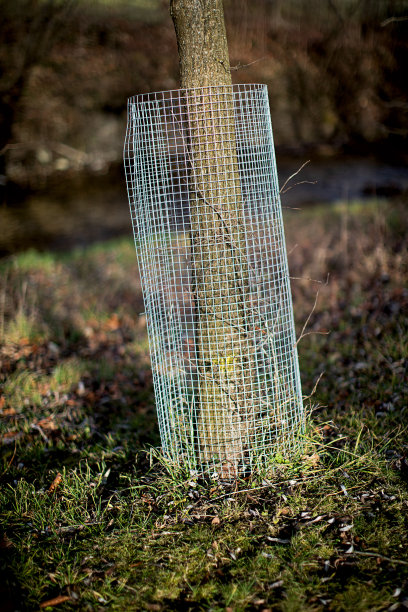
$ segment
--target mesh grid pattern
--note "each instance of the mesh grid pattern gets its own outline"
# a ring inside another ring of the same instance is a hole
[[[228,476],[248,471],[294,451],[304,421],[288,270],[267,91],[266,85],[235,85],[171,91],[139,95],[129,99],[124,159],[131,215],[144,295],[157,411],[163,450],[170,459],[203,473],[207,472]]]

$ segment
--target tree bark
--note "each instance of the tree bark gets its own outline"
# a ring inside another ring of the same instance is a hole
[[[212,86],[219,85],[231,86],[231,76],[222,0],[171,0],[171,14],[176,32],[180,63],[181,88],[186,88]]]
[[[196,314],[195,328],[198,380],[196,413],[197,417],[197,451],[201,464],[218,459],[223,476],[236,476],[239,462],[245,455],[245,449],[249,442],[252,422],[248,408],[252,386],[249,381],[251,366],[251,349],[246,330],[245,307],[248,295],[248,267],[245,255],[245,241],[242,196],[238,168],[231,76],[223,12],[222,0],[171,0],[171,12],[176,32],[180,59],[181,85],[186,91],[191,153],[190,199],[191,245],[193,276],[193,290]]]

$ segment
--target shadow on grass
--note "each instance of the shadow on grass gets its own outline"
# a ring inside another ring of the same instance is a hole
[[[2,400],[3,465],[18,466],[18,477],[44,483],[48,470],[60,469],[62,465],[73,467],[86,457],[91,462],[120,448],[128,460],[145,444],[158,444],[159,438],[153,404],[153,395],[144,315],[140,316],[143,306],[134,248],[130,241],[116,241],[82,251],[77,250],[68,255],[24,253],[2,266],[5,293],[3,319],[3,342],[1,346],[2,384]],[[7,469],[4,478],[14,478]]]

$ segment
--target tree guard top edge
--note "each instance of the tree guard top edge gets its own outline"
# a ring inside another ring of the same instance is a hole
[[[224,85],[207,85],[199,87],[178,88],[174,89],[136,94],[128,98],[128,104],[134,103],[140,100],[147,101],[151,98],[155,98],[158,97],[163,99],[180,97],[182,93],[211,89],[212,90],[221,90],[226,88],[230,88],[235,91],[241,88],[250,91],[268,91],[266,84],[258,83],[238,83],[240,84]]]

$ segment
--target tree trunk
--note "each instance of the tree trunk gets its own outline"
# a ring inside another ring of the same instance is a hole
[[[239,177],[230,68],[222,4],[222,0],[171,0],[171,12],[177,36],[181,73],[181,86],[186,89],[191,153],[190,200],[193,288],[196,316],[195,327],[198,380],[196,412],[197,416],[197,452],[201,463],[219,461],[223,476],[236,475],[239,461],[243,459],[251,436],[250,399],[251,349],[246,330],[245,306],[248,302],[248,266],[245,254],[245,242],[242,195]],[[217,91],[212,90],[211,86],[218,86]]]

